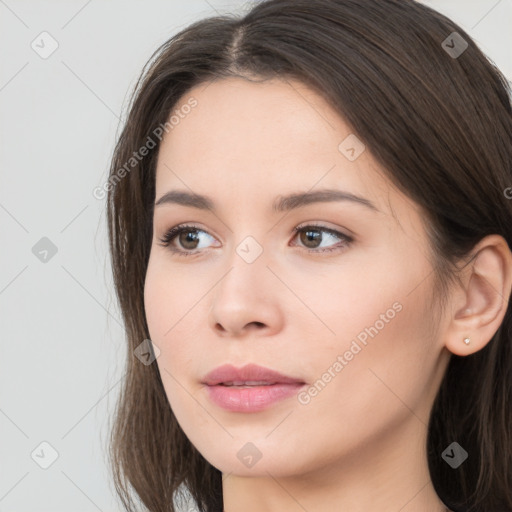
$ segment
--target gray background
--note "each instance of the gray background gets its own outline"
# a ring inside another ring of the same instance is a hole
[[[1,65],[0,70],[0,174],[0,223],[2,246],[0,274],[0,323],[1,341],[0,368],[0,512],[119,511],[106,463],[105,443],[108,437],[108,420],[116,399],[125,358],[123,331],[114,297],[106,241],[104,202],[93,197],[92,190],[105,182],[112,149],[128,96],[142,67],[158,45],[187,24],[212,14],[245,9],[243,3],[199,0],[176,1],[92,0],[30,1],[0,0]],[[512,0],[424,0],[462,25],[508,77],[512,80]],[[58,42],[58,49],[45,60],[31,46],[32,42],[47,52],[52,41],[38,37],[45,30]],[[53,449],[59,456],[46,470],[39,466],[52,462]]]

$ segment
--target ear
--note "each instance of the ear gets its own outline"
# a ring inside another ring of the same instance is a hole
[[[507,309],[511,291],[512,281],[512,254],[505,239],[499,235],[489,235],[480,241],[472,250],[470,261],[461,273],[461,279],[463,286],[453,293],[451,318],[448,318],[448,327],[444,334],[445,347],[452,353],[461,356],[466,356],[482,349],[489,343],[503,321]],[[470,338],[470,344],[464,343],[464,338]]]

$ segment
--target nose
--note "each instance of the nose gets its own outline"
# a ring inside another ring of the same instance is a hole
[[[248,263],[235,254],[231,261],[231,267],[220,280],[212,292],[212,302],[209,312],[209,325],[218,335],[228,337],[241,337],[258,335],[265,336],[276,334],[283,326],[283,313],[280,297],[281,290],[279,282],[266,265],[265,258],[261,256],[254,262]]]

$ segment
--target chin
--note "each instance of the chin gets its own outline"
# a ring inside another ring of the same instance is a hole
[[[201,452],[204,458],[213,466],[224,474],[230,474],[238,476],[257,477],[267,477],[271,475],[275,477],[283,477],[301,473],[305,468],[296,457],[297,453],[296,447],[287,452],[274,446],[270,447],[268,442],[260,441],[259,443],[257,439],[253,442],[249,441],[233,441],[229,444],[225,443],[218,443],[218,451],[207,450]]]

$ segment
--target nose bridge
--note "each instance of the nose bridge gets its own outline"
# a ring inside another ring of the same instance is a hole
[[[266,279],[265,274],[270,272],[266,267],[267,255],[262,243],[258,242],[254,236],[250,235],[245,235],[241,241],[233,245],[232,249],[227,257],[227,265],[230,269],[220,282],[218,287],[222,289],[224,295],[228,296],[234,294],[239,301],[243,298],[237,295],[248,296],[243,300],[260,295],[257,289]]]
[[[280,316],[278,301],[276,295],[276,290],[269,281],[273,276],[267,267],[268,256],[262,244],[253,235],[245,235],[238,244],[233,244],[232,249],[227,257],[226,270],[217,285],[212,297],[212,302],[210,310],[210,323],[213,328],[234,333],[239,333],[250,324],[255,324],[269,328],[273,330],[278,327]]]

